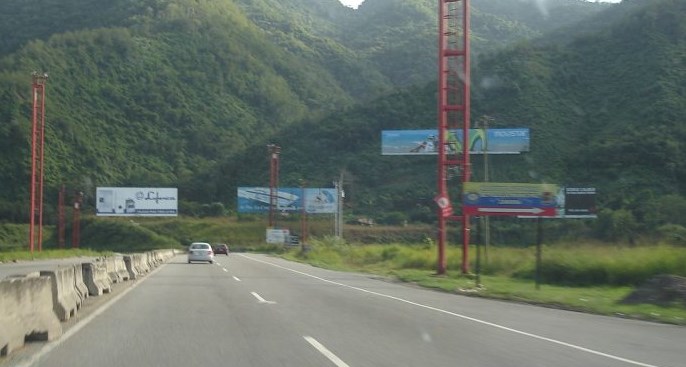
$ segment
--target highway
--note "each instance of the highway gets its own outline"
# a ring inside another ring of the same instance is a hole
[[[98,366],[102,367],[143,366],[185,367],[190,366],[348,366],[352,367],[445,366],[554,366],[558,367],[597,366],[648,366],[671,367],[686,366],[686,328],[682,327],[586,314],[447,294],[396,283],[366,275],[325,270],[264,255],[234,253],[227,257],[218,255],[216,264],[187,264],[185,256],[178,256],[102,307],[97,314],[82,320],[56,341],[35,347],[35,353],[19,362],[18,367]]]

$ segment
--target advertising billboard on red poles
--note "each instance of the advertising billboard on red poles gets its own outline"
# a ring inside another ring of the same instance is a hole
[[[463,197],[463,214],[474,216],[539,216],[552,217],[556,215],[557,194],[559,190],[558,185],[548,184],[504,183],[478,182],[469,182],[464,184]]]

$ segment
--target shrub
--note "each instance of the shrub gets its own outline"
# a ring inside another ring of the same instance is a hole
[[[686,228],[681,225],[675,224],[667,224],[659,227],[657,230],[660,238],[671,244],[684,246],[686,243]]]

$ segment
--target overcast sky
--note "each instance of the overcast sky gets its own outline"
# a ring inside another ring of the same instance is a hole
[[[352,8],[356,8],[365,0],[339,0],[342,4]],[[622,0],[597,0],[597,2],[606,2],[617,3],[621,1]],[[596,0],[588,0],[586,1],[596,2]]]

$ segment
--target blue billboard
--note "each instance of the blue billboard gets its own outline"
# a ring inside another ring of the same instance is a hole
[[[279,187],[275,192],[275,196],[276,210],[284,212],[301,212],[304,204],[305,210],[308,214],[324,214],[335,213],[338,205],[336,189],[332,188],[289,188]],[[239,187],[237,190],[237,209],[239,213],[264,213],[269,212],[271,192],[269,187]]]
[[[470,129],[469,136],[469,146],[471,154],[482,154],[486,152],[490,154],[518,154],[529,151],[530,139],[530,133],[528,128],[512,128],[510,129]],[[435,128],[425,130],[392,130],[382,131],[382,155],[438,155],[438,132]],[[462,151],[463,135],[461,130],[451,130],[446,133],[446,148],[449,154]]]

